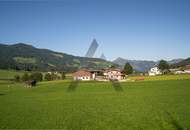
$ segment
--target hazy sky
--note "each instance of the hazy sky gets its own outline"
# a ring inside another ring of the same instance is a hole
[[[108,59],[112,60],[118,57],[121,57],[129,59],[154,60],[164,59],[183,58],[190,57],[190,0],[61,0],[43,0],[39,1],[35,0],[32,2],[31,0],[21,1],[12,0],[4,1],[0,0],[0,43],[4,43],[11,44],[19,42],[28,43],[40,48],[46,48],[74,55],[84,56],[91,42],[95,37],[99,45],[96,55],[98,58],[103,52]]]

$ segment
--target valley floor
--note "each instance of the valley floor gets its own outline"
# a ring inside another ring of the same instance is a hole
[[[175,80],[139,82],[126,82],[122,83],[114,82],[82,82],[62,81],[42,82],[35,88],[25,88],[23,84],[17,84],[6,81],[0,81],[0,129],[50,129],[81,130],[98,130],[105,129],[109,130],[144,129],[146,130],[151,129],[190,129],[190,117],[189,119],[190,111],[190,79],[182,79],[180,80]]]

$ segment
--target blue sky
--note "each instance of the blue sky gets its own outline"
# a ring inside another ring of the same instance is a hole
[[[112,60],[118,57],[122,57],[127,59],[146,60],[152,60],[180,58],[185,58],[190,57],[190,0],[61,0],[45,0],[35,1],[27,0],[26,1],[20,0],[21,1],[12,0],[4,1],[0,0],[0,43],[13,44],[13,43],[22,42],[30,44],[40,48],[45,48],[74,55],[84,56],[90,44],[95,37],[98,42],[99,46],[95,56],[99,57],[103,51],[107,59]]]

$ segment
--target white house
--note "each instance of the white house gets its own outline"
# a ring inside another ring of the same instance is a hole
[[[177,70],[179,71],[175,71],[175,74],[190,74],[190,70]]]
[[[81,80],[85,81],[90,80],[105,81],[114,80],[124,80],[125,78],[125,74],[123,74],[123,72],[121,70],[117,69],[109,69],[105,70],[80,70],[74,73],[73,75],[73,79],[76,80]],[[103,73],[103,75],[99,75],[99,73]]]
[[[150,69],[148,73],[150,75],[148,76],[153,76],[162,74],[162,73],[158,67],[154,67]]]
[[[73,75],[74,80],[85,80],[83,81],[91,80],[96,77],[95,76],[95,75],[88,71],[84,70],[80,70],[80,71],[75,72]]]
[[[123,72],[119,69],[109,69],[105,71],[104,74],[105,78],[109,80],[124,80],[125,78],[125,74],[123,74]]]
[[[190,69],[188,70],[184,70],[186,74],[190,74]]]

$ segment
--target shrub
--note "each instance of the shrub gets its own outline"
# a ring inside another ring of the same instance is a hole
[[[14,77],[14,81],[19,82],[20,82],[21,79],[19,75],[15,75]]]
[[[29,80],[29,76],[28,73],[24,73],[24,75],[22,77],[22,81],[28,81]]]
[[[43,76],[42,73],[38,72],[34,72],[36,73],[32,73],[30,76],[30,80],[34,80],[38,82],[43,80]]]
[[[52,80],[52,77],[50,73],[45,74],[45,78],[44,76],[45,80],[50,81]]]
[[[65,73],[63,72],[62,71],[61,76],[61,77],[63,81],[66,77]]]
[[[53,73],[49,73],[45,74],[45,78],[44,76],[45,80],[49,81],[54,80],[66,79],[65,78],[65,74],[64,73],[58,74],[51,72]]]

